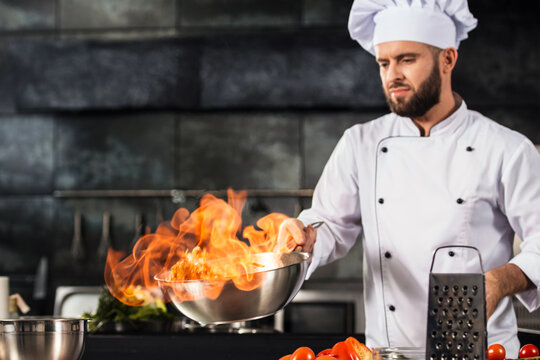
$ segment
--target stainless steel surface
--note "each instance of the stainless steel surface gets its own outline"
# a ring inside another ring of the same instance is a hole
[[[48,263],[48,259],[46,256],[42,256],[39,261],[36,273],[33,292],[33,298],[36,300],[42,300],[46,299],[47,295],[47,288],[48,280],[47,282],[49,264]]]
[[[71,252],[73,259],[77,261],[84,260],[86,256],[82,238],[82,232],[81,228],[82,216],[80,212],[76,211],[74,215],[74,230],[72,242],[71,247]]]
[[[259,287],[250,291],[239,290],[231,280],[222,282],[224,287],[219,295],[214,301],[203,296],[210,287],[218,285],[216,281],[193,280],[189,281],[168,281],[168,272],[160,273],[155,277],[166,297],[168,297],[178,310],[188,317],[203,324],[222,324],[256,319],[271,315],[287,305],[298,292],[304,281],[308,265],[307,261],[310,255],[306,253],[295,252],[288,254],[264,253],[254,255],[253,261],[263,265],[266,270],[254,272],[254,278],[261,282]],[[186,294],[187,291],[196,300],[183,302],[177,294]]]
[[[418,347],[384,347],[382,348],[377,348],[373,349],[373,360],[396,359],[410,359],[425,360],[425,349]]]
[[[323,221],[317,221],[319,222],[315,222],[310,224],[313,228],[317,229],[318,228],[324,224],[326,223]]]
[[[111,220],[111,214],[109,211],[105,211],[103,215],[102,228],[102,233],[99,245],[98,244],[97,256],[100,261],[104,261],[107,257],[108,250],[112,247],[112,242],[110,234]]]
[[[27,317],[29,318],[11,319],[0,319],[0,359],[13,360],[76,360],[80,359],[84,350],[84,346],[86,330],[86,319],[73,319],[42,317]]]
[[[133,238],[131,242],[130,249],[134,249],[133,248],[138,241],[144,234],[144,219],[143,214],[136,214],[135,217],[135,230]]]
[[[56,288],[54,303],[53,315],[59,317],[71,317],[73,316],[80,317],[83,312],[95,312],[97,309],[99,297],[102,291],[102,286],[60,286]],[[74,313],[76,307],[78,314]]]
[[[484,359],[486,355],[487,343],[485,292],[485,283],[480,253],[475,247],[459,245],[450,245],[437,248],[434,254],[429,276],[426,346],[426,356],[432,359],[461,359],[467,356],[476,359]],[[444,263],[449,272],[433,272],[437,253],[446,253],[446,259]],[[468,268],[472,265],[478,265],[480,272],[460,272],[459,265],[466,264]],[[466,260],[471,259],[471,254],[478,256],[479,264]]]

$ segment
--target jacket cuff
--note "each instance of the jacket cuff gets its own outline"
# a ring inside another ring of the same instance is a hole
[[[528,311],[532,312],[540,307],[540,269],[538,266],[538,254],[527,252],[521,252],[508,262],[519,267],[523,272],[533,283],[537,287],[516,294],[517,299],[521,302]]]

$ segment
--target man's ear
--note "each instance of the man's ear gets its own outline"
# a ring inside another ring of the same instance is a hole
[[[458,57],[458,53],[456,49],[452,47],[450,47],[441,51],[440,56],[439,54],[440,67],[443,73],[447,73],[452,71],[455,66]]]

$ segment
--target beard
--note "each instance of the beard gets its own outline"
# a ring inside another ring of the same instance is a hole
[[[439,73],[439,68],[438,63],[436,60],[428,77],[428,78],[421,83],[417,91],[413,93],[412,97],[407,101],[402,98],[392,99],[386,90],[384,91],[386,99],[391,111],[398,115],[403,117],[416,118],[421,117],[434,106],[439,103],[441,90],[441,77]],[[399,82],[394,82],[391,87],[403,86],[407,86],[406,84]]]

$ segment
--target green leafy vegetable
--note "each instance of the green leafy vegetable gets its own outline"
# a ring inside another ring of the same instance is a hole
[[[89,330],[92,332],[98,331],[103,325],[110,322],[129,323],[133,323],[137,321],[154,320],[173,321],[177,319],[174,315],[168,312],[164,302],[157,297],[153,303],[139,307],[134,307],[124,304],[111,295],[108,289],[104,288],[98,300],[98,307],[95,313],[85,313],[81,316],[91,320],[89,323]]]

